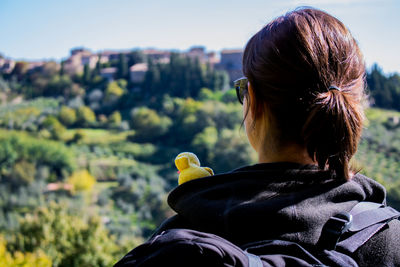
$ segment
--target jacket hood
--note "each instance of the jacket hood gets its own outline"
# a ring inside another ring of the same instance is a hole
[[[201,178],[182,184],[170,193],[168,200],[169,205],[179,216],[190,224],[194,229],[214,233],[240,245],[260,240],[273,239],[281,239],[310,244],[317,244],[323,226],[330,217],[342,211],[350,211],[353,206],[361,201],[384,203],[386,194],[384,188],[378,183],[360,174],[356,174],[350,181],[339,181],[333,178],[329,172],[318,170],[316,166],[295,164],[296,163],[264,163],[241,168],[228,173]]]

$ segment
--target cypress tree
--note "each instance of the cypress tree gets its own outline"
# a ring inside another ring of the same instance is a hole
[[[101,64],[100,59],[101,59],[101,55],[99,53],[98,58],[95,69],[95,75],[100,75],[101,68]]]
[[[84,65],[83,76],[83,84],[88,85],[91,81],[91,72],[88,64],[86,64]]]
[[[118,70],[117,74],[118,78],[127,79],[128,77],[128,63],[126,57],[126,55],[122,53],[120,53],[119,56],[118,66]]]

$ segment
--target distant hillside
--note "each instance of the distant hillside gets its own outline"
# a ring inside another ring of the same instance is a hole
[[[388,192],[388,202],[393,206],[400,210],[400,112],[373,108],[369,108],[366,113],[368,119],[366,124],[356,157],[355,166],[361,170],[360,172],[376,180],[384,185]]]
[[[248,143],[242,126],[242,106],[237,102],[235,90],[229,87],[228,73],[212,68],[206,63],[178,54],[169,54],[169,64],[149,60],[142,82],[134,82],[126,78],[126,58],[117,56],[114,67],[99,65],[99,69],[84,68],[82,73],[70,74],[55,62],[47,62],[39,67],[28,69],[26,63],[20,62],[8,73],[3,73],[0,79],[0,194],[0,250],[6,247],[6,254],[0,254],[10,260],[25,260],[33,263],[43,262],[43,266],[91,266],[94,261],[99,266],[109,266],[130,249],[147,238],[162,221],[173,214],[166,204],[167,193],[177,185],[177,175],[173,160],[180,151],[193,151],[198,155],[203,165],[211,166],[217,174],[256,162],[256,154]],[[368,119],[354,164],[356,169],[387,187],[389,203],[400,210],[400,112],[369,107],[366,113]],[[384,76],[378,68],[373,68],[367,77],[371,103],[376,106],[386,106],[394,110],[399,108],[397,101],[398,74]],[[101,76],[99,70],[115,67],[119,76],[111,79]]]

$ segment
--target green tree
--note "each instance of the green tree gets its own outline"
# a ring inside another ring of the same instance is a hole
[[[101,56],[99,53],[95,68],[94,72],[94,76],[100,75],[101,67]]]
[[[58,91],[54,92],[55,89],[64,88],[61,86],[55,86],[58,82],[56,76],[59,76],[60,65],[53,61],[49,61],[39,68],[31,69],[26,75],[26,85],[33,90],[29,93],[33,96],[31,97],[44,96],[54,96],[58,94]]]
[[[204,101],[208,100],[212,100],[219,101],[223,95],[221,91],[212,91],[211,89],[203,87],[200,91],[198,97],[198,99]],[[236,95],[235,96],[236,98]]]
[[[84,170],[80,170],[75,172],[67,179],[67,183],[71,184],[73,187],[74,192],[87,191],[93,190],[92,189],[96,182],[96,180],[85,168]]]
[[[74,84],[70,78],[69,76],[65,75],[59,76],[61,75],[53,75],[49,80],[46,88],[44,92],[42,93],[46,96],[63,96],[68,98],[76,95],[80,93],[79,92],[75,92],[74,89]]]
[[[65,68],[64,70],[65,66],[65,61],[61,61],[60,66],[60,68],[59,75],[62,76],[65,74]]]
[[[206,128],[201,132],[194,136],[192,143],[194,150],[199,157],[203,160],[205,160],[205,164],[212,164],[212,160],[214,157],[214,149],[216,144],[218,140],[218,132],[216,128],[211,126]]]
[[[76,123],[77,119],[76,112],[75,110],[66,106],[62,106],[59,113],[59,118],[62,123],[67,126],[71,126]]]
[[[129,70],[128,61],[125,54],[121,53],[119,55],[118,64],[117,77],[121,79],[127,79],[129,74]]]
[[[385,88],[386,77],[383,75],[382,71],[376,63],[372,68],[370,73],[367,76],[367,81],[368,87],[371,93],[371,95],[375,103],[374,104],[379,107],[384,107],[391,108],[392,104],[391,96],[390,91]]]
[[[22,79],[26,78],[25,74],[27,73],[28,69],[28,63],[23,61],[17,61],[11,73],[11,76],[15,76],[18,81],[24,80]]]
[[[128,65],[130,66],[134,65],[138,63],[142,63],[145,62],[145,56],[142,51],[138,50],[133,50],[128,56]]]
[[[121,115],[119,111],[114,111],[110,116],[109,115],[108,122],[111,127],[115,127],[120,125],[122,120],[122,119]]]
[[[78,130],[75,132],[71,141],[75,143],[79,143],[84,139],[86,135],[84,131],[80,129],[81,130]]]
[[[107,103],[113,103],[117,100],[124,94],[124,90],[119,86],[118,82],[114,81],[109,83],[108,84],[105,92],[105,96],[104,101]]]
[[[367,73],[366,79],[372,102],[375,106],[387,109],[393,109],[400,110],[400,75],[398,74],[385,75],[380,67],[376,64],[374,64],[370,72]]]
[[[157,96],[157,93],[160,88],[160,71],[159,67],[155,64],[154,64],[153,60],[149,59],[148,62],[148,69],[145,75],[145,77],[143,83],[143,87],[146,89],[144,93],[146,98],[151,98],[149,97]]]
[[[179,107],[176,108],[176,112],[172,115],[174,123],[169,136],[173,139],[170,141],[176,142],[175,145],[182,145],[180,146],[190,145],[194,136],[204,130],[204,128],[211,126],[216,126],[212,118],[209,114],[204,108],[204,102],[196,101],[190,98],[182,102],[176,102],[179,103]],[[213,107],[212,105],[209,106]]]
[[[225,172],[236,168],[239,166],[244,166],[256,162],[256,155],[254,151],[248,143],[245,136],[239,136],[239,129],[224,129],[219,133],[219,137],[214,148],[213,153],[214,156],[211,161],[210,166],[214,169],[216,173],[221,172]]]
[[[191,93],[191,97],[192,96],[196,97],[198,94],[200,90],[200,88],[204,87],[205,83],[204,79],[204,75],[199,59],[196,57],[193,61],[189,62],[190,66],[191,66],[190,71],[190,79],[189,77],[190,83],[190,88],[195,91]]]
[[[75,169],[74,153],[62,143],[53,141],[40,139],[20,134],[10,132],[6,135],[0,135],[0,169],[2,177],[10,175],[10,171],[16,163],[25,161],[31,163],[37,167],[42,166],[49,168],[50,174],[50,180],[61,180]]]
[[[88,64],[85,64],[84,67],[82,79],[82,83],[86,85],[90,84],[92,75],[92,73]]]
[[[116,80],[116,81],[118,85],[118,86],[124,90],[126,90],[128,85],[128,83],[126,79],[120,79]]]
[[[20,251],[24,253],[36,251],[40,247],[51,260],[54,267],[55,266],[111,266],[116,260],[119,252],[113,237],[109,237],[108,231],[104,228],[99,217],[95,216],[89,216],[82,213],[72,215],[62,207],[67,205],[65,203],[59,204],[51,203],[48,208],[38,208],[31,214],[26,215],[20,223],[20,226],[9,245],[11,252]]]
[[[10,90],[10,88],[8,82],[7,82],[2,78],[0,76],[0,92],[8,93]]]
[[[140,107],[142,108],[133,109],[131,113],[131,122],[132,126],[135,131],[134,139],[140,141],[149,141],[161,136],[165,134],[168,130],[172,123],[171,119],[165,116],[161,116],[154,110],[144,107]]]
[[[237,103],[237,98],[236,91],[233,89],[229,90],[228,90],[222,95],[221,100],[223,103],[234,102],[232,103]]]
[[[85,106],[82,106],[78,108],[77,113],[77,122],[80,126],[87,127],[93,124],[96,120],[95,114],[89,107]]]
[[[52,267],[51,261],[47,255],[43,251],[39,249],[34,252],[23,253],[19,251],[14,251],[14,253],[10,253],[7,249],[7,243],[3,236],[0,236],[0,267],[8,267],[12,266],[17,267]]]
[[[214,90],[224,90],[229,88],[229,75],[224,71],[219,70],[217,71],[212,71],[208,78],[207,83],[207,87],[211,88]]]
[[[29,184],[33,182],[35,178],[36,172],[36,170],[35,165],[25,160],[20,160],[22,161],[17,162],[14,164],[12,169],[11,176],[14,181],[12,182],[16,183],[25,184]]]
[[[42,124],[42,127],[46,129],[50,132],[51,136],[54,140],[62,140],[63,134],[65,133],[66,129],[58,120],[57,118],[51,115],[46,117]]]

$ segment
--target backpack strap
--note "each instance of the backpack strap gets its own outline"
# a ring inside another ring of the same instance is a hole
[[[322,230],[320,238],[318,242],[318,246],[328,250],[335,250],[338,242],[340,238],[345,232],[349,230],[353,222],[353,218],[351,214],[347,212],[341,212],[329,218],[329,219],[325,224]]]
[[[400,216],[399,212],[391,207],[385,206],[382,204],[370,202],[360,202],[349,212],[353,217],[353,221],[351,226],[349,229],[350,232],[357,232],[364,229],[369,226],[379,223],[389,221],[396,218]]]
[[[346,234],[349,233],[350,236],[337,243],[338,248],[347,252],[348,253],[353,253],[360,247],[364,244],[375,234],[380,230],[390,221],[399,217],[400,217],[400,212],[390,207],[386,206],[382,204],[370,202],[359,202],[350,212],[353,218],[352,223],[349,229]]]
[[[367,202],[360,202],[354,206],[350,212],[341,212],[331,217],[323,227],[320,239],[317,245],[329,250],[335,250],[337,245],[342,249],[348,252],[352,253],[366,242],[376,233],[390,221],[400,216],[400,212],[392,208],[379,203]],[[350,236],[339,242],[343,234]]]
[[[263,264],[260,257],[254,254],[248,252],[244,250],[244,254],[248,257],[249,264],[248,267],[263,267]]]

